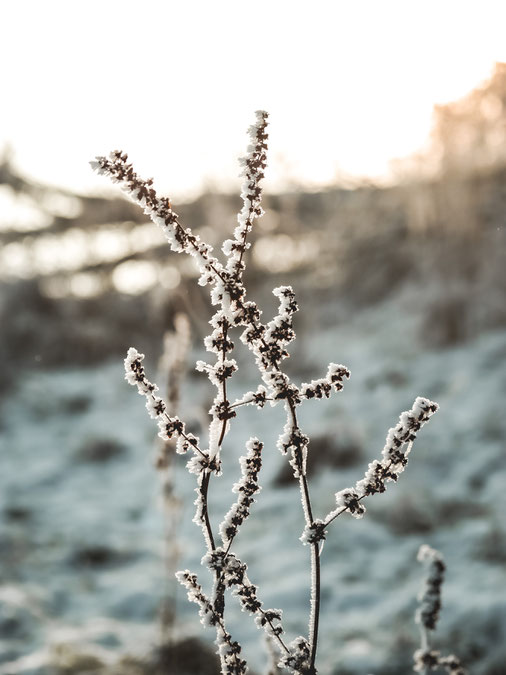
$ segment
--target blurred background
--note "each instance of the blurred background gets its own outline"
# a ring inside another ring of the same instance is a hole
[[[211,631],[200,630],[197,613],[172,580],[175,569],[199,570],[203,551],[199,529],[191,522],[194,484],[181,459],[156,443],[156,431],[139,397],[124,382],[122,361],[130,345],[147,354],[147,369],[194,432],[205,436],[213,390],[194,368],[211,315],[206,289],[197,286],[193,261],[171,253],[160,231],[105,178],[94,175],[87,162],[118,147],[128,153],[138,172],[171,198],[181,220],[217,249],[231,234],[241,207],[237,157],[245,153],[247,129],[258,107],[270,112],[269,166],[264,184],[264,214],[254,229],[246,276],[249,293],[269,319],[276,310],[271,288],[291,283],[298,297],[297,336],[287,370],[298,383],[323,376],[329,360],[347,365],[353,374],[341,395],[301,410],[302,427],[311,437],[310,471],[316,511],[321,517],[333,507],[333,493],[361,479],[368,462],[380,455],[386,433],[419,394],[440,402],[441,410],[421,433],[404,476],[383,495],[370,500],[364,520],[341,517],[331,530],[324,548],[320,673],[395,675],[411,671],[411,654],[420,641],[413,617],[423,572],[415,560],[421,542],[437,547],[448,562],[441,621],[433,642],[444,653],[455,651],[474,674],[504,675],[506,659],[505,395],[506,389],[506,56],[503,33],[506,10],[501,2],[320,2],[236,3],[32,2],[3,3],[1,54],[0,166],[0,675],[216,673]],[[289,639],[307,631],[309,554],[297,541],[304,525],[296,487],[274,443],[284,423],[282,410],[244,411],[229,436],[225,474],[211,492],[210,512],[216,527],[231,504],[241,448],[260,427],[266,446],[263,492],[236,545],[267,606],[283,607]],[[230,599],[230,628],[256,673],[266,672],[268,648]],[[259,377],[238,345],[239,374],[235,375],[232,396],[257,387]]]

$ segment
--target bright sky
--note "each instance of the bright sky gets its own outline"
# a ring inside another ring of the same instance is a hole
[[[460,97],[489,75],[494,61],[506,60],[506,1],[500,0],[257,0],[248,3],[241,0],[3,0],[0,30],[0,145],[11,144],[19,167],[41,180],[83,191],[106,188],[104,179],[93,175],[87,161],[116,147],[127,151],[141,174],[155,177],[157,186],[177,198],[191,195],[205,185],[232,189],[238,182],[236,157],[244,152],[245,132],[259,107],[271,114],[269,189],[279,187],[283,180],[299,180],[315,185],[331,182],[337,174],[384,176],[391,158],[406,155],[420,147],[429,134],[432,104]]]

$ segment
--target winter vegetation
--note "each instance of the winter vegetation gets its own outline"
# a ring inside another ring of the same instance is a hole
[[[506,106],[504,65],[499,64],[492,78],[464,99],[436,109],[432,155],[400,167],[400,182],[389,187],[347,182],[316,192],[298,184],[278,195],[267,188],[261,197],[264,213],[247,233],[242,260],[233,233],[246,202],[236,194],[209,192],[176,208],[182,229],[173,245],[190,247],[196,255],[171,255],[167,245],[168,226],[155,227],[138,204],[118,193],[87,196],[30,181],[7,154],[0,161],[0,354],[4,371],[0,384],[0,675],[217,675],[222,668],[213,643],[219,633],[224,660],[237,642],[251,674],[278,673],[280,658],[310,659],[315,644],[315,668],[330,675],[405,675],[409,672],[467,672],[479,675],[503,675],[506,658],[504,483],[506,312],[505,164],[502,141]],[[228,302],[222,279],[211,269],[198,285],[205,254],[244,306],[265,311],[256,321],[265,341],[241,342],[252,323],[235,324],[239,308]],[[396,453],[392,447],[424,409],[417,393],[440,405],[407,454],[411,440]],[[321,563],[318,627],[311,606],[311,561]],[[160,387],[138,398],[125,383],[124,356],[134,388]],[[386,475],[392,451],[397,474],[409,464],[394,486]],[[427,576],[419,597],[421,566],[416,563],[418,551]],[[309,525],[304,508],[304,478],[311,508]],[[362,493],[389,487],[374,500]],[[103,161],[125,167],[120,155]]]
[[[429,638],[430,632],[435,629],[441,607],[441,589],[444,579],[445,565],[441,553],[427,545],[422,545],[417,556],[419,561],[428,564],[428,572],[424,587],[419,597],[420,605],[416,614],[416,622],[420,625],[421,637],[421,648],[415,652],[415,671],[427,673],[438,668],[442,668],[455,675],[466,675],[459,658],[454,655],[442,656],[438,651],[430,649]]]
[[[162,441],[177,439],[176,453],[190,455],[186,468],[197,477],[195,522],[202,530],[206,551],[202,562],[214,578],[212,594],[205,594],[196,574],[188,570],[177,572],[177,578],[187,590],[189,600],[198,604],[202,624],[216,629],[216,641],[223,675],[246,673],[248,669],[241,646],[228,630],[225,619],[227,588],[237,597],[244,612],[251,614],[278,649],[277,667],[295,674],[315,675],[316,669],[320,606],[321,553],[329,525],[345,512],[359,519],[365,514],[364,498],[385,491],[387,482],[396,481],[407,464],[409,454],[418,432],[438,408],[435,402],[418,397],[409,411],[402,413],[396,426],[389,430],[381,459],[370,463],[366,475],[351,488],[342,489],[335,494],[336,506],[322,518],[314,517],[307,474],[307,459],[310,441],[299,425],[297,410],[305,400],[329,398],[333,391],[340,392],[350,373],[346,366],[330,363],[326,376],[297,386],[280,366],[288,356],[287,345],[294,340],[293,317],[298,308],[292,288],[288,285],[275,288],[273,293],[279,300],[278,314],[268,323],[261,323],[261,312],[255,302],[247,299],[243,278],[250,243],[247,239],[255,220],[263,215],[261,199],[267,147],[267,112],[257,111],[255,124],[250,127],[248,153],[241,161],[244,179],[242,190],[243,205],[233,239],[227,239],[221,247],[227,262],[223,265],[212,253],[212,247],[181,225],[170,201],[157,195],[152,180],[143,180],[136,174],[125,153],[116,150],[107,158],[98,156],[92,167],[119,185],[163,231],[173,251],[186,253],[195,258],[200,274],[199,285],[211,287],[211,302],[217,308],[210,322],[213,330],[205,340],[206,350],[215,355],[215,363],[197,362],[197,370],[205,373],[217,391],[209,413],[211,418],[206,445],[188,430],[185,424],[157,394],[158,387],[147,378],[143,364],[144,356],[131,346],[125,361],[126,380],[145,398],[149,415],[156,420]],[[267,402],[272,406],[283,405],[287,420],[277,442],[278,449],[287,457],[300,491],[305,527],[300,539],[311,551],[309,632],[307,636],[299,636],[287,643],[280,609],[266,609],[258,595],[259,589],[247,577],[247,564],[237,557],[232,546],[260,490],[259,477],[265,444],[254,436],[246,444],[246,454],[240,458],[241,477],[232,489],[238,496],[219,527],[220,542],[212,527],[209,512],[209,489],[221,472],[223,445],[232,421],[238,416],[238,408],[247,405],[263,408]],[[230,357],[234,347],[231,335],[234,328],[242,329],[240,338],[253,355],[262,383],[232,403],[228,396],[228,381],[238,369],[237,362]],[[420,663],[434,665],[442,663],[428,651],[417,657],[417,670]]]

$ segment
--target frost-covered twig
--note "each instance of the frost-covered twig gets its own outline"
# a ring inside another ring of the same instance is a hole
[[[164,553],[167,576],[167,592],[161,607],[162,644],[170,644],[172,641],[177,613],[177,595],[174,589],[180,551],[176,544],[181,511],[181,501],[177,494],[174,483],[174,467],[176,443],[173,439],[166,442],[158,437],[156,466],[160,473],[162,499],[165,521]],[[190,345],[190,323],[186,314],[178,311],[173,318],[174,330],[166,332],[164,336],[164,348],[159,363],[159,370],[165,381],[167,406],[172,414],[178,414],[182,383],[184,379]]]
[[[217,278],[223,280],[225,276],[223,268],[216,258],[211,255],[212,247],[202,242],[198,235],[194,235],[189,228],[183,228],[179,222],[178,214],[173,211],[171,201],[167,198],[158,196],[153,187],[153,179],[144,180],[135,173],[132,166],[128,161],[128,155],[119,151],[113,151],[108,158],[100,156],[90,163],[92,167],[97,173],[108,176],[113,182],[118,183],[124,192],[141,207],[144,211],[162,230],[167,239],[172,250],[176,252],[185,252],[195,257],[201,271],[201,277],[199,281],[202,285],[209,283],[216,283]]]
[[[194,575],[187,571],[178,573],[178,579],[187,587],[189,598],[199,604],[201,617],[205,624],[215,626],[223,673],[243,673],[246,669],[239,645],[232,639],[225,626],[225,593],[228,588],[238,599],[243,610],[255,616],[256,623],[275,641],[280,653],[279,668],[303,675],[315,675],[319,626],[321,545],[329,525],[345,510],[359,518],[365,511],[362,501],[366,496],[385,491],[385,481],[396,480],[404,468],[416,433],[436,410],[437,404],[419,397],[410,411],[402,414],[399,423],[389,433],[381,461],[372,462],[365,477],[352,488],[336,493],[337,507],[323,519],[314,518],[306,468],[309,439],[298,423],[297,407],[312,399],[329,398],[332,391],[340,392],[351,373],[344,365],[329,364],[326,376],[297,386],[282,369],[282,362],[290,356],[287,347],[295,338],[293,318],[298,309],[293,288],[282,285],[272,291],[280,303],[276,316],[266,323],[262,323],[260,310],[255,302],[247,300],[243,277],[246,252],[251,244],[246,240],[256,218],[262,215],[261,199],[267,147],[267,113],[259,111],[249,133],[251,141],[245,158],[241,159],[243,180],[242,191],[243,204],[233,236],[222,244],[222,250],[227,260],[224,266],[212,253],[212,248],[180,223],[168,199],[158,197],[150,180],[143,180],[134,171],[125,153],[114,151],[109,158],[99,157],[92,164],[97,171],[110,177],[161,227],[174,251],[187,253],[195,258],[200,271],[199,284],[211,286],[211,303],[217,308],[210,322],[213,331],[204,341],[207,351],[214,355],[214,362],[198,361],[197,370],[206,373],[216,392],[211,408],[207,447],[203,448],[199,439],[188,432],[179,417],[169,414],[165,402],[156,395],[157,387],[146,378],[142,364],[144,356],[131,347],[125,360],[126,378],[146,398],[149,414],[157,421],[162,439],[176,438],[178,453],[193,451],[186,467],[198,477],[195,522],[202,528],[207,551],[202,561],[213,574],[214,584],[211,598],[204,594]],[[246,454],[240,459],[241,477],[233,489],[238,495],[219,527],[222,546],[217,546],[208,511],[208,493],[212,476],[220,476],[222,448],[231,423],[242,406],[254,405],[261,410],[268,401],[271,406],[283,405],[287,416],[276,446],[286,456],[299,486],[305,524],[302,541],[311,548],[310,611],[308,638],[299,636],[287,644],[282,637],[281,610],[264,610],[255,586],[248,580],[246,564],[240,561],[231,548],[260,489],[259,480],[263,444],[257,437],[248,440]],[[239,366],[232,356],[234,345],[230,335],[239,326],[242,330],[240,338],[253,355],[262,383],[233,402],[229,401],[227,385]]]
[[[217,636],[216,642],[222,666],[222,673],[229,675],[242,675],[247,672],[247,665],[245,660],[240,657],[242,649],[238,642],[233,641],[225,626],[222,613],[216,610],[213,604],[205,594],[197,580],[197,576],[193,574],[188,570],[176,572],[176,576],[182,585],[186,587],[189,601],[194,602],[199,605],[199,613],[203,625],[213,626],[216,628]]]
[[[240,526],[249,515],[249,510],[254,500],[253,496],[262,489],[258,483],[258,474],[262,465],[261,454],[264,445],[256,438],[251,438],[247,444],[247,454],[240,459],[241,470],[242,472],[241,480],[233,486],[232,491],[238,493],[238,498],[229,511],[220,526],[220,532],[223,543],[227,548],[228,552]]]
[[[125,379],[131,384],[137,387],[139,394],[146,397],[146,407],[151,418],[156,419],[158,423],[160,439],[168,441],[174,437],[178,438],[176,451],[180,454],[184,454],[191,448],[205,460],[209,460],[209,455],[199,448],[199,439],[192,434],[186,432],[184,423],[176,416],[171,417],[167,412],[167,404],[159,397],[154,394],[159,389],[157,385],[152,383],[147,379],[142,362],[146,357],[134,348],[130,348],[124,362],[125,368]],[[219,470],[216,465],[213,470]]]
[[[267,649],[268,659],[268,667],[265,675],[281,675],[281,671],[278,665],[279,655],[273,640],[269,635],[265,635],[265,640]]]
[[[376,460],[370,463],[364,478],[357,482],[354,488],[343,489],[336,494],[336,508],[325,517],[322,527],[326,527],[341,514],[347,511],[356,518],[361,518],[366,511],[365,507],[361,502],[365,497],[386,491],[386,481],[396,481],[407,465],[408,457],[417,434],[420,429],[438,409],[438,405],[432,401],[419,396],[415,401],[411,410],[401,413],[398,424],[389,430],[382,453],[382,461]]]
[[[247,150],[247,155],[240,159],[243,179],[241,194],[243,201],[243,207],[238,217],[238,225],[234,232],[234,239],[225,240],[222,249],[228,259],[227,270],[233,274],[236,279],[240,278],[244,270],[243,255],[250,245],[246,242],[247,236],[252,228],[254,219],[262,216],[264,212],[261,206],[262,189],[260,182],[264,177],[264,170],[266,166],[267,137],[266,131],[268,114],[264,111],[256,111],[256,123],[249,128],[248,132],[251,142]]]
[[[431,649],[430,640],[431,631],[435,630],[441,608],[441,591],[446,567],[442,556],[440,552],[425,544],[418,550],[417,560],[428,565],[428,571],[419,599],[420,604],[416,611],[415,620],[420,625],[421,639],[421,646],[414,654],[414,670],[429,675],[429,671],[443,668],[454,675],[467,675],[460,661],[455,655],[441,656],[439,651]]]
[[[134,348],[130,348],[124,362],[126,374],[125,379],[131,384],[137,387],[139,394],[147,398],[146,407],[150,416],[158,421],[159,435],[162,440],[167,441],[177,438],[176,449],[177,454],[184,454],[191,448],[194,454],[187,463],[188,470],[198,476],[199,495],[196,501],[197,509],[197,522],[201,525],[208,547],[214,548],[214,538],[207,511],[206,490],[202,487],[207,484],[211,473],[220,473],[220,463],[216,457],[211,457],[208,451],[203,451],[199,446],[199,439],[192,434],[186,431],[185,424],[176,416],[171,417],[167,412],[167,405],[162,399],[154,394],[159,388],[147,379],[142,362],[145,357]]]
[[[255,622],[258,628],[263,628],[268,635],[276,640],[285,652],[290,653],[281,636],[284,632],[281,622],[282,610],[276,609],[264,610],[257,593],[257,586],[251,583],[247,575],[247,565],[233,554],[222,548],[218,548],[203,557],[202,564],[215,572],[218,585],[232,590],[232,594],[236,596],[239,600],[243,611],[255,616]],[[214,599],[213,606],[216,606],[216,598],[220,599],[215,590],[213,594]]]

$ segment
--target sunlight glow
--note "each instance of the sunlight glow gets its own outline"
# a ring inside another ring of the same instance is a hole
[[[305,263],[311,262],[316,259],[319,251],[319,242],[318,237],[312,234],[308,234],[297,238],[282,233],[262,237],[257,240],[253,249],[253,258],[260,269],[269,270],[276,272],[285,272],[295,268]]]
[[[88,273],[77,273],[72,276],[69,281],[70,285],[70,292],[77,297],[86,298],[94,297],[94,296],[99,295],[102,289],[102,284],[99,275]]]
[[[18,164],[39,179],[81,191],[110,189],[87,165],[94,156],[119,147],[127,151],[141,173],[156,176],[158,187],[180,199],[194,195],[203,188],[237,189],[237,157],[244,152],[244,138],[254,110],[262,107],[271,113],[270,163],[267,178],[269,191],[300,184],[317,187],[344,177],[388,177],[392,158],[408,155],[423,145],[430,130],[432,105],[462,96],[490,74],[494,61],[506,59],[504,32],[506,4],[499,0],[427,2],[397,0],[317,1],[310,6],[300,0],[257,1],[254,6],[229,0],[212,3],[197,0],[181,3],[123,0],[77,2],[21,0],[4,7],[4,33],[0,46],[2,62],[9,65],[2,74],[2,90],[10,104],[1,107],[0,144],[11,143]]]
[[[158,278],[156,267],[147,261],[139,261],[131,260],[120,264],[114,270],[112,277],[114,285],[119,292],[135,295],[143,293],[154,286]]]

